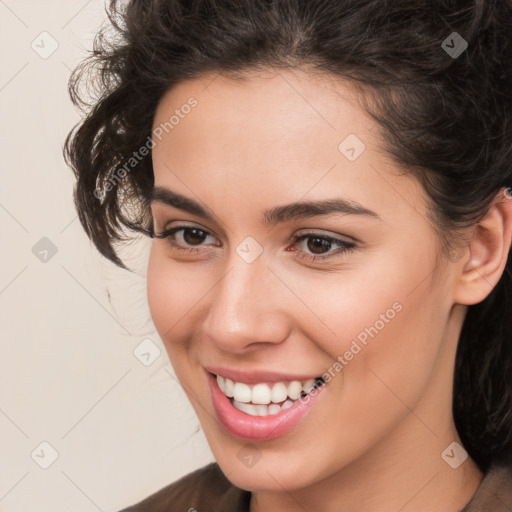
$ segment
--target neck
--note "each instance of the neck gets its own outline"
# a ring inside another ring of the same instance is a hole
[[[482,479],[482,474],[470,457],[456,469],[452,469],[441,457],[441,453],[454,439],[453,435],[440,436],[427,444],[429,436],[434,436],[412,415],[407,423],[420,423],[420,426],[410,425],[402,438],[389,439],[387,449],[396,451],[392,454],[384,449],[360,459],[329,478],[304,489],[280,493],[253,493],[250,512],[302,512],[306,510],[321,510],[327,512],[339,512],[341,504],[343,512],[432,512],[460,512],[474,495]],[[409,435],[414,437],[414,443],[408,442]],[[428,435],[419,435],[423,429]]]

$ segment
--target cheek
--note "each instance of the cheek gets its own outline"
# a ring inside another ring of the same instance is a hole
[[[165,249],[158,244],[151,247],[147,271],[147,295],[149,308],[156,328],[164,341],[167,333],[172,333],[177,327],[178,323],[186,319],[187,314],[200,299],[202,295],[201,291],[203,286],[197,272],[192,272],[189,267],[171,261],[165,254]]]
[[[154,324],[162,339],[162,333],[173,324],[165,325],[169,312],[173,311],[173,307],[172,300],[176,300],[174,290],[171,294],[169,287],[171,283],[168,273],[164,271],[164,267],[154,245],[152,245],[150,253],[147,271],[147,298],[150,311]]]
[[[353,271],[345,273],[327,275],[312,282],[297,282],[296,292],[299,296],[306,297],[314,312],[323,322],[316,321],[311,314],[301,322],[301,330],[331,357],[329,372],[331,383],[342,378],[343,399],[350,403],[349,409],[372,406],[383,410],[392,402],[403,409],[403,405],[396,397],[397,393],[406,403],[411,404],[418,399],[427,384],[441,344],[446,311],[438,303],[443,290],[431,288],[432,278],[425,278],[428,261],[419,267],[416,261],[406,261],[395,254],[386,259],[380,254],[380,265],[366,265],[364,272]]]
[[[170,347],[169,339],[175,339],[177,334],[183,327],[187,320],[187,313],[198,299],[197,287],[184,274],[179,265],[173,264],[166,258],[161,248],[153,245],[149,257],[147,272],[147,296],[150,313],[156,329],[168,352]]]
[[[443,308],[437,304],[442,289],[431,289],[431,279],[424,276],[429,273],[421,270],[429,267],[391,257],[381,266],[365,266],[364,272],[353,271],[336,277],[332,274],[308,283],[304,282],[294,290],[302,297],[306,297],[313,310],[335,334],[331,333],[311,315],[295,320],[300,323],[300,330],[325,353],[330,355],[330,383],[336,391],[335,405],[329,408],[328,420],[321,425],[326,437],[336,439],[336,443],[347,448],[347,460],[362,453],[395,425],[399,424],[425,393],[435,365],[445,323]],[[310,458],[319,457],[319,451],[325,448],[325,461],[333,448],[326,443],[323,448],[317,445],[311,450]],[[335,365],[339,355],[344,359],[343,368]]]
[[[152,320],[169,356],[170,361],[175,368],[183,366],[186,350],[194,350],[195,345],[187,342],[193,338],[202,325],[197,320],[207,306],[207,295],[219,278],[217,274],[205,270],[201,271],[194,265],[173,261],[167,256],[166,248],[159,244],[154,244],[151,248],[147,271],[147,299]],[[180,357],[180,365],[176,364]]]

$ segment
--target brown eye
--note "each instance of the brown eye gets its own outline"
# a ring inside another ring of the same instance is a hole
[[[203,243],[210,237],[214,238],[211,234],[204,230],[196,227],[188,226],[178,226],[173,228],[166,230],[155,236],[155,238],[167,240],[170,246],[174,249],[181,251],[195,252],[200,251],[202,246],[211,245]]]
[[[187,244],[192,245],[200,245],[205,240],[208,235],[205,231],[195,228],[188,228],[184,229],[182,235],[183,239]]]
[[[308,233],[292,237],[298,247],[302,244],[306,250],[297,250],[296,252],[300,254],[298,257],[308,261],[316,261],[327,260],[332,258],[341,257],[356,249],[355,243],[327,236],[321,235],[317,233]],[[331,250],[334,246],[335,250]]]
[[[307,248],[314,254],[323,254],[324,252],[328,252],[332,245],[333,245],[331,241],[325,238],[317,237],[309,237],[307,244]]]

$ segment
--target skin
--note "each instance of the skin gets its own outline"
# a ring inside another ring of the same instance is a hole
[[[199,104],[153,147],[155,183],[199,202],[215,216],[213,222],[155,201],[151,206],[155,232],[185,224],[207,231],[203,241],[177,234],[172,241],[185,249],[200,248],[191,254],[174,249],[169,240],[153,239],[147,273],[148,299],[152,317],[178,378],[195,410],[219,467],[234,485],[252,491],[251,512],[334,511],[371,512],[455,512],[462,509],[475,492],[483,476],[470,457],[454,470],[440,456],[458,437],[452,418],[452,382],[457,341],[468,305],[482,301],[502,276],[512,236],[512,203],[500,195],[481,224],[468,232],[466,240],[450,258],[444,255],[427,214],[428,199],[420,184],[386,156],[378,128],[359,107],[355,91],[345,81],[294,71],[249,72],[242,81],[219,75],[207,75],[180,83],[162,98],[155,116],[155,128],[193,95]],[[202,365],[210,365],[322,375],[346,351],[359,333],[374,324],[396,301],[403,307],[326,386],[322,398],[294,429],[282,437],[250,444],[262,456],[252,468],[244,465],[236,454],[249,443],[229,435],[218,422]],[[262,223],[262,210],[293,202],[337,198],[351,199],[376,212],[381,219],[336,213],[269,226]],[[317,263],[305,260],[316,248],[306,240],[295,244],[291,235],[311,232],[357,243],[354,250],[344,254],[329,246],[331,258]],[[341,141],[352,132],[366,145],[366,150],[351,163],[337,148]],[[250,265],[237,254],[236,247],[250,235],[264,248],[262,254]]]

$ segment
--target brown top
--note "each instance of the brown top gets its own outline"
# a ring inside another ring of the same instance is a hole
[[[165,487],[136,504],[124,509],[118,512],[249,512],[251,493],[236,487],[224,476],[217,463],[211,463],[186,475]],[[473,498],[460,512],[512,512],[512,467],[493,467],[485,475]]]

